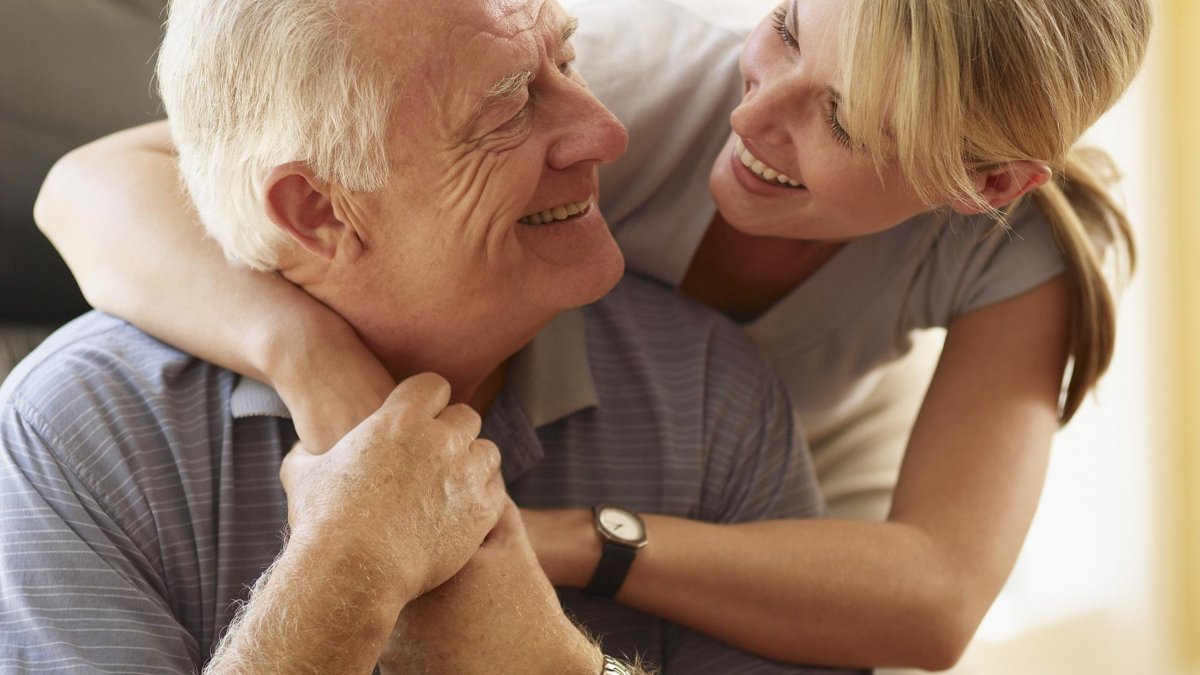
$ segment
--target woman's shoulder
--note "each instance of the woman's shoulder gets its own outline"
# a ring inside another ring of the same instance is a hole
[[[601,168],[600,206],[635,268],[665,279],[670,276],[642,263],[641,248],[659,249],[662,237],[648,235],[621,236],[622,229],[673,230],[684,220],[711,218],[712,205],[706,188],[709,170],[729,133],[728,116],[741,99],[742,82],[737,62],[743,35],[712,24],[675,3],[637,0],[592,0],[571,6],[581,21],[576,40],[577,67],[597,97],[622,121],[629,133],[628,151],[618,162]]]
[[[1065,268],[1063,256],[1049,222],[1031,200],[1025,200],[1010,210],[1001,222],[988,215],[941,214],[938,218],[932,242],[918,271],[918,284],[913,285],[928,297],[935,316],[931,318],[934,325],[946,325],[956,317],[986,306],[1017,296],[1042,284],[1063,272]]]

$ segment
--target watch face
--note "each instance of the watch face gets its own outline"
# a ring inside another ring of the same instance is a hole
[[[613,537],[632,543],[640,542],[644,537],[644,529],[641,520],[635,515],[622,509],[611,507],[604,507],[598,514],[599,524]]]

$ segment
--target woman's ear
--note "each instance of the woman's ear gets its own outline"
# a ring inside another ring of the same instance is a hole
[[[976,184],[980,195],[988,205],[995,209],[1005,206],[1031,191],[1047,183],[1052,178],[1052,172],[1048,165],[1040,162],[1028,161],[1018,161],[1005,164],[976,174]],[[975,214],[985,211],[976,203],[959,200],[951,203],[951,207],[957,212],[964,214]]]
[[[333,205],[332,186],[316,177],[304,163],[293,162],[273,168],[264,184],[264,200],[269,218],[303,248],[313,254],[330,261],[363,249],[355,226],[339,219]]]

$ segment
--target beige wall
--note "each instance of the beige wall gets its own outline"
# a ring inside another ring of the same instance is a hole
[[[1163,110],[1161,147],[1164,151],[1163,210],[1166,217],[1163,230],[1173,255],[1169,263],[1170,285],[1166,290],[1172,309],[1164,318],[1172,337],[1166,362],[1162,364],[1172,394],[1163,416],[1171,451],[1166,458],[1163,476],[1172,481],[1164,515],[1168,537],[1164,549],[1175,561],[1164,566],[1168,580],[1167,596],[1174,599],[1177,654],[1191,673],[1200,673],[1200,220],[1196,201],[1200,193],[1200,45],[1200,4],[1194,0],[1161,0],[1157,29],[1162,48]]]

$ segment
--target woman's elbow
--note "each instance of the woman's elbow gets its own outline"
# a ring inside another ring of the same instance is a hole
[[[964,634],[953,629],[931,628],[921,641],[920,653],[916,655],[916,662],[912,665],[923,670],[936,672],[948,670],[956,665],[962,657],[970,641],[973,631],[969,631]]]
[[[86,301],[93,307],[106,309],[106,293],[103,276],[98,279],[88,272],[94,264],[95,243],[90,237],[83,214],[88,210],[80,201],[87,199],[87,186],[82,183],[90,165],[86,145],[69,153],[55,162],[45,178],[34,203],[32,214],[36,226],[58,251],[73,274]]]
[[[960,593],[953,596],[944,596],[940,600],[930,603],[916,612],[918,620],[911,623],[914,631],[912,644],[917,647],[912,655],[915,661],[912,665],[927,671],[945,671],[955,666],[961,659],[974,636],[983,614],[971,605],[975,604],[964,600]]]
[[[55,243],[65,223],[60,214],[69,193],[65,185],[71,164],[77,161],[75,157],[76,150],[59,159],[51,168],[43,181],[33,206],[32,214],[36,225],[45,236]]]

